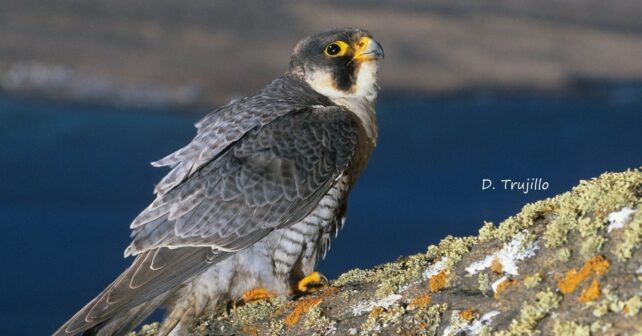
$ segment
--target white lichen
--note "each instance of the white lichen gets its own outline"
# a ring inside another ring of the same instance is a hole
[[[502,266],[502,271],[507,274],[514,275],[519,275],[517,265],[517,261],[521,261],[534,256],[539,247],[538,241],[534,241],[530,244],[526,242],[528,235],[528,231],[522,231],[516,235],[512,240],[504,245],[502,249],[488,256],[482,260],[473,263],[465,269],[471,276],[491,266],[494,260],[498,260]]]
[[[490,325],[494,317],[501,313],[498,311],[490,311],[481,316],[480,318],[472,320],[470,323],[464,325],[456,326],[449,326],[445,329],[443,334],[444,336],[455,335],[479,335],[485,327]]]
[[[624,207],[619,211],[613,212],[608,215],[607,219],[609,223],[607,228],[607,232],[610,233],[614,230],[623,228],[626,223],[630,220],[631,216],[636,210],[629,207]]]
[[[352,311],[354,316],[360,316],[371,311],[375,307],[381,307],[385,309],[389,308],[392,305],[398,301],[403,297],[397,294],[391,294],[379,300],[371,301],[364,301],[360,302],[354,306]]]
[[[337,328],[337,321],[331,321],[330,323],[325,330],[324,329],[323,335],[332,335],[336,334]]]
[[[493,282],[491,286],[494,293],[497,293],[497,289],[500,284],[509,279],[508,278],[507,276],[506,276],[504,276]]]
[[[447,257],[442,257],[440,260],[433,264],[428,267],[423,273],[423,278],[425,279],[429,279],[441,272],[446,266]]]

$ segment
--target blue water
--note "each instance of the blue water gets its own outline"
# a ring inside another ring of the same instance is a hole
[[[431,99],[383,97],[379,103],[380,141],[369,166],[351,195],[348,221],[319,270],[332,277],[353,267],[369,267],[404,255],[421,251],[444,236],[475,234],[483,220],[499,221],[518,211],[524,203],[554,195],[569,189],[581,179],[593,177],[604,171],[617,171],[642,166],[642,90],[638,85],[592,90],[585,94],[567,97],[541,96],[501,96],[470,94]],[[0,95],[0,254],[2,269],[0,287],[0,335],[49,334],[101,290],[129,264],[121,255],[129,240],[128,226],[132,218],[152,200],[152,187],[167,170],[153,168],[148,164],[187,143],[195,133],[192,126],[206,111],[193,114],[48,102]],[[523,180],[540,177],[549,183],[549,190],[528,192],[502,190],[499,179]],[[481,191],[481,181],[485,178],[496,180],[496,190]]]

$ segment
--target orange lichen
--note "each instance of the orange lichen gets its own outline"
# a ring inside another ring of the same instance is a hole
[[[252,336],[258,336],[258,330],[256,327],[244,326],[242,329],[242,330],[245,335]]]
[[[490,266],[491,271],[497,274],[502,274],[503,272],[503,266],[501,262],[498,258],[494,258]]]
[[[286,326],[292,326],[299,322],[302,315],[306,313],[315,305],[322,301],[322,297],[307,297],[298,301],[298,302],[292,311],[286,316],[285,321]]]
[[[444,269],[437,274],[433,276],[429,279],[429,284],[428,282],[430,292],[434,293],[446,287],[448,279],[448,270]]]
[[[624,314],[628,314],[630,310],[628,306],[626,304],[623,308],[623,310],[622,310]]]
[[[512,286],[517,285],[518,281],[514,279],[506,279],[497,285],[494,295],[495,299],[500,299],[499,298],[504,291],[510,286]]]
[[[583,303],[584,303],[598,299],[601,293],[600,285],[598,280],[594,278],[590,285],[582,291],[582,292],[579,299]]]
[[[592,275],[600,276],[606,273],[610,265],[608,261],[603,256],[596,256],[587,260],[580,271],[573,269],[570,270],[566,273],[564,278],[557,283],[558,287],[562,293],[567,294],[574,292],[581,283]]]
[[[425,307],[431,302],[431,298],[429,294],[424,294],[420,296],[413,299],[408,306],[408,309],[411,310],[416,308],[420,308]]]
[[[474,309],[467,309],[465,310],[464,310],[459,313],[459,317],[464,320],[469,321],[473,320],[476,316],[478,314],[476,314]]]
[[[383,311],[384,313],[384,308],[380,306],[374,306],[368,316],[368,319],[376,319]]]
[[[305,297],[295,302],[293,310],[285,317],[285,324],[288,326],[292,326],[298,323],[301,318],[303,314],[307,313],[312,307],[320,303],[325,298],[338,292],[338,288],[332,287],[322,291],[319,295],[312,297]],[[273,316],[279,315],[275,313]]]

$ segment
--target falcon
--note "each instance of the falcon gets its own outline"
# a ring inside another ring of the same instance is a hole
[[[134,257],[132,264],[103,291],[56,331],[53,335],[125,335],[158,308],[167,308],[167,315],[159,330],[159,335],[187,335],[194,318],[219,303],[307,292],[323,282],[324,276],[314,271],[316,264],[325,254],[345,220],[348,195],[371,155],[377,140],[375,105],[378,91],[377,76],[378,65],[384,54],[381,45],[364,29],[347,28],[319,33],[301,40],[294,49],[287,71],[254,95],[230,103],[211,112],[196,124],[197,134],[191,142],[174,153],[151,164],[156,167],[167,166],[172,169],[155,187],[155,200],[134,219],[130,226],[132,241],[125,251],[125,257]]]

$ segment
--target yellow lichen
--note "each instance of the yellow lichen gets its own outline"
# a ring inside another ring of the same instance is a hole
[[[473,245],[478,242],[477,237],[466,237],[458,238],[450,236],[446,236],[438,245],[439,251],[441,256],[446,258],[445,267],[447,269],[452,270],[461,259],[464,254],[468,252]]]
[[[404,314],[406,310],[399,305],[395,304],[386,309],[382,307],[377,306],[372,309],[363,325],[361,327],[361,335],[371,335],[372,333],[389,326],[397,323],[401,320],[399,318]]]
[[[560,296],[549,290],[537,293],[535,302],[525,304],[522,308],[517,319],[512,320],[507,330],[498,331],[494,334],[498,336],[527,335],[536,335],[534,328],[551,310],[558,308],[561,298]]]
[[[631,317],[635,316],[639,313],[642,308],[642,299],[638,296],[634,296],[627,300],[624,304],[624,310],[625,315]]]
[[[573,227],[573,224],[576,220],[578,215],[577,210],[572,202],[571,194],[569,193],[556,196],[553,200],[560,205],[556,212],[556,215],[552,221],[548,223],[544,232],[543,235],[545,246],[550,248],[559,246],[566,243],[568,234]]]
[[[440,304],[430,305],[424,308],[416,309],[414,314],[411,316],[411,320],[409,321],[404,320],[404,329],[405,333],[398,333],[402,335],[435,335],[440,326],[441,320],[441,315],[448,309],[448,305],[444,303]]]
[[[240,327],[251,324],[270,317],[277,309],[283,305],[283,298],[279,297],[272,297],[265,300],[257,300],[235,308],[231,310],[229,314],[230,320],[233,324]]]
[[[308,330],[312,330],[321,334],[326,334],[330,331],[335,327],[336,323],[323,314],[319,304],[315,304],[317,305],[312,306],[305,316],[303,323],[304,327]]]
[[[127,335],[129,336],[152,336],[157,334],[160,326],[160,323],[156,322],[150,324],[144,325],[141,328],[137,333],[135,332],[131,332]]]
[[[492,222],[489,222],[485,221],[483,226],[480,228],[478,236],[479,240],[481,243],[490,241],[491,240],[495,238],[495,236],[494,236],[496,228]]]
[[[281,319],[273,319],[270,321],[269,330],[269,335],[272,336],[280,336],[284,334],[285,330],[285,322]]]
[[[378,325],[377,320],[380,314],[384,312],[384,308],[380,306],[374,306],[368,315],[367,319],[361,327],[361,330],[365,332],[373,331]]]
[[[622,242],[616,246],[614,252],[617,257],[619,261],[625,261],[631,258],[634,249],[639,247],[642,242],[642,209],[638,208],[629,224],[625,227],[622,236]]]
[[[572,255],[572,251],[569,249],[571,248],[563,247],[565,248],[560,248],[556,253],[557,259],[562,262],[566,262],[571,259],[570,258]]]
[[[554,198],[559,207],[555,212],[555,217],[547,226],[543,235],[546,247],[557,247],[566,242],[568,233],[572,230],[577,230],[583,238],[581,253],[588,255],[599,251],[604,242],[599,233],[603,229],[606,214],[620,208],[640,203],[639,198],[636,194],[639,187],[642,183],[642,174],[637,170],[630,170],[622,173],[606,173],[589,181],[582,181],[570,191]],[[627,248],[640,242],[621,247],[619,253],[625,258]],[[634,237],[631,241],[638,241]]]
[[[364,270],[357,268],[349,271],[340,275],[331,285],[339,287],[351,283],[364,283],[371,282],[368,280],[373,280],[372,276],[371,276],[373,272],[368,270]]]
[[[428,265],[430,260],[425,254],[418,254],[403,258],[396,262],[387,264],[378,269],[377,276],[381,282],[378,286],[375,295],[378,297],[384,297],[398,291],[399,289],[412,281],[417,280]]]
[[[478,288],[485,296],[487,292],[488,292],[492,290],[492,285],[490,279],[490,278],[487,273],[480,272],[478,278]]]
[[[591,333],[606,333],[612,326],[612,324],[608,323],[598,320],[597,320],[592,323],[591,322],[590,329]]]
[[[581,325],[572,321],[562,321],[556,320],[553,329],[553,334],[556,336],[590,336],[590,327],[586,325]]]
[[[580,248],[580,254],[585,257],[593,255],[599,252],[601,248],[605,241],[604,237],[596,235],[592,235],[583,239]]]
[[[525,277],[523,281],[524,284],[527,289],[531,289],[537,286],[541,281],[542,280],[540,275],[539,273],[535,273],[535,274],[528,276]]]
[[[613,312],[618,313],[624,311],[625,303],[607,287],[602,290],[603,299],[597,302],[592,302],[591,304],[594,308],[592,314],[597,317],[601,317],[608,313]]]

